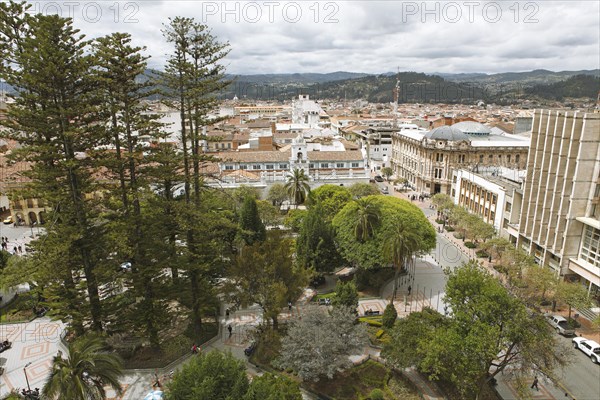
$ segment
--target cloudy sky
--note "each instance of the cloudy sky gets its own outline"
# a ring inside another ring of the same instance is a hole
[[[193,17],[209,26],[219,40],[230,42],[231,52],[226,61],[228,72],[238,74],[347,71],[373,73],[393,71],[444,72],[451,73],[524,71],[543,68],[556,71],[600,68],[600,1],[546,1],[500,1],[315,1],[156,1],[152,0],[124,1],[45,1],[30,1],[36,11],[72,16],[77,27],[90,38],[116,31],[126,31],[134,36],[136,44],[146,46],[152,68],[161,68],[171,47],[163,40],[160,30],[169,17],[182,16]]]

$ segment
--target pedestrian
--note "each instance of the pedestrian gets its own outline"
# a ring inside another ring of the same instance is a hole
[[[408,291],[408,295],[410,296],[411,295],[411,291],[412,287],[409,285],[407,289]]]
[[[227,328],[229,333],[229,337],[233,336],[232,335],[232,331],[233,329],[230,323]]]
[[[230,313],[230,311],[228,307],[226,310],[225,316],[226,314],[226,319],[229,319]]]
[[[22,246],[20,245],[19,244],[18,249],[19,254],[22,254]]]
[[[155,383],[152,385],[155,387],[160,388],[158,389],[162,388],[157,372],[157,370],[156,369],[154,373],[155,379]]]
[[[538,384],[538,380],[537,376],[535,376],[532,384],[531,387],[533,389],[535,388],[538,392],[539,390]]]
[[[198,352],[198,348],[196,344],[194,343],[192,347],[192,349],[191,349],[193,354],[197,354]]]
[[[288,308],[291,313],[292,310],[292,305],[291,301],[288,301]]]

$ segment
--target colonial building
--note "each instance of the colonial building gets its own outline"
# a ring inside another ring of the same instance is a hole
[[[415,125],[406,125],[392,136],[392,158],[391,163],[397,177],[407,179],[411,186],[417,190],[428,194],[443,193],[450,195],[454,171],[458,169],[476,170],[481,167],[504,167],[524,170],[530,139],[525,136],[508,134],[498,128],[489,128],[482,124],[470,121],[456,123],[451,126],[443,126],[427,131]]]
[[[302,169],[309,176],[311,186],[317,186],[327,183],[346,185],[350,185],[357,182],[369,182],[369,173],[361,151],[357,150],[346,149],[341,141],[333,139],[326,141],[307,141],[302,135],[298,135],[291,144],[278,150],[264,151],[243,151],[218,153],[218,178],[208,184],[226,187],[233,187],[241,185],[248,185],[266,189],[271,184],[277,182],[285,182],[292,171],[296,169]]]
[[[527,161],[527,177],[524,184],[523,203],[518,229],[518,246],[531,253],[539,264],[547,266],[574,281],[580,281],[595,297],[600,295],[600,113],[536,110],[534,113],[530,152]]]

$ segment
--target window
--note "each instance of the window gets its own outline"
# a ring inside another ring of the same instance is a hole
[[[507,155],[507,162],[510,163],[511,161],[511,155],[509,155],[511,154]]]
[[[227,143],[227,148],[230,149],[231,149],[231,143]]]
[[[225,170],[233,170],[233,166],[231,165],[226,165],[225,168]]]
[[[286,169],[288,168],[288,164],[279,164],[279,169]]]
[[[461,155],[459,155],[458,158],[459,163],[465,163],[465,157],[467,157],[463,154]]]
[[[490,164],[493,163],[493,156],[491,153],[488,157],[489,162]]]
[[[267,170],[271,170],[274,169],[274,165],[272,164],[266,164],[266,168]]]
[[[329,166],[329,164],[327,163],[321,163],[320,166],[322,168],[328,168]]]
[[[584,235],[579,257],[585,261],[597,267],[600,267],[600,230],[594,228],[590,226],[586,225],[585,228]]]
[[[436,153],[436,162],[443,162],[443,154],[441,153]]]
[[[248,166],[249,165],[243,164],[240,165],[240,170],[247,170]]]
[[[309,166],[309,168],[313,169],[314,167],[315,169],[315,164],[314,163],[310,163]]]
[[[358,162],[354,162],[351,164],[352,168],[357,168],[359,167],[359,163]]]
[[[345,164],[343,163],[336,163],[336,168],[344,168],[345,166]]]
[[[484,159],[484,155],[480,155],[479,158],[479,163],[483,163]]]
[[[255,170],[259,170],[261,169],[261,165],[260,164],[256,164],[252,166],[252,169]]]
[[[520,160],[520,155],[518,154],[516,155],[515,156],[515,162],[518,164]]]
[[[505,211],[508,212],[510,212],[512,207],[511,205],[512,204],[507,202],[505,207]]]

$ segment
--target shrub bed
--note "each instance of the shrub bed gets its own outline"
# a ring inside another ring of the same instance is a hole
[[[450,226],[446,226],[445,229],[448,232],[454,232],[455,230],[456,229]]]
[[[483,250],[480,250],[476,252],[476,255],[479,257],[484,258],[488,258],[489,256],[489,254]]]
[[[473,249],[477,247],[475,243],[468,241],[464,243],[464,246],[470,249]]]

